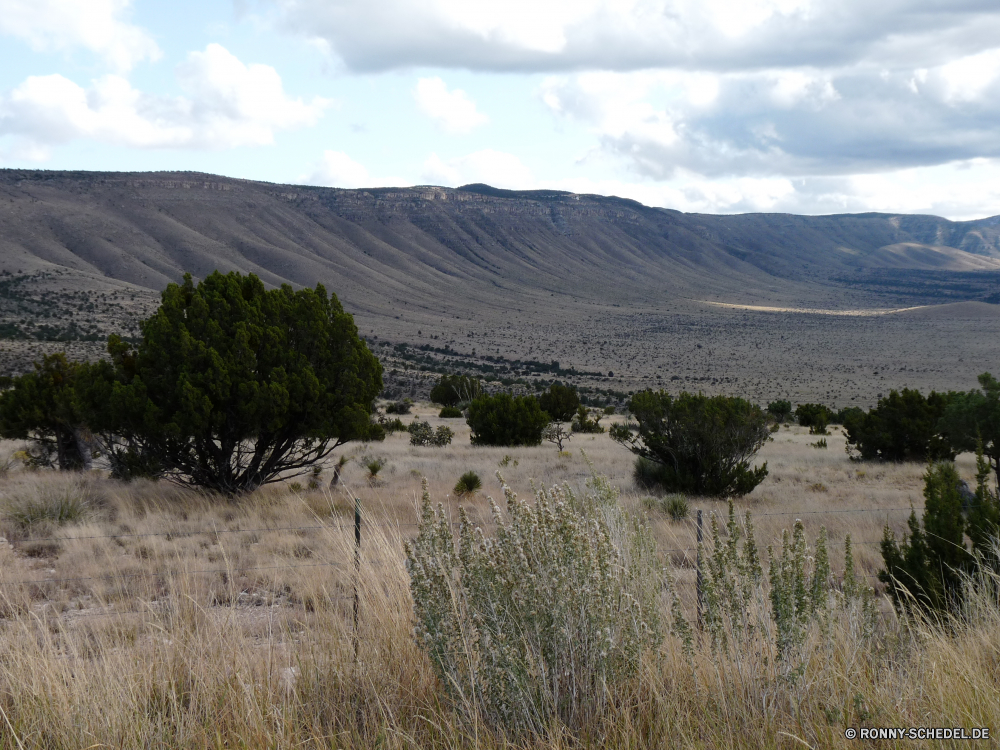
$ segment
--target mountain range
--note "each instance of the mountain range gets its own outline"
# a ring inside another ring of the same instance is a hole
[[[810,217],[784,214],[705,215],[648,207],[627,199],[552,191],[508,191],[480,185],[352,190],[263,183],[196,173],[112,173],[0,170],[0,319],[8,329],[35,339],[43,318],[52,331],[72,317],[81,336],[102,336],[108,328],[133,326],[155,306],[159,290],[189,271],[198,279],[217,269],[254,272],[268,284],[326,285],[356,317],[363,334],[395,342],[438,340],[514,358],[560,356],[580,365],[612,366],[611,343],[626,329],[630,338],[645,330],[649,348],[686,339],[683,322],[753,318],[766,329],[789,325],[789,316],[822,316],[827,328],[864,329],[875,315],[917,320],[901,309],[921,307],[923,318],[982,321],[971,327],[994,325],[1000,299],[1000,216],[958,223],[934,216],[870,213]],[[659,369],[645,356],[637,366],[634,383],[648,382]],[[834,335],[830,346],[845,346],[844,335]]]

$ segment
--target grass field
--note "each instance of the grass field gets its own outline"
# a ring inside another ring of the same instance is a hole
[[[233,503],[154,483],[117,484],[99,476],[84,477],[10,468],[0,486],[0,710],[0,748],[269,747],[493,748],[509,745],[500,735],[456,712],[412,636],[412,606],[402,544],[415,535],[421,479],[454,516],[462,502],[489,533],[488,494],[500,500],[496,470],[524,497],[537,485],[583,485],[593,470],[612,480],[626,509],[649,517],[660,554],[670,566],[690,619],[695,598],[695,510],[720,511],[722,504],[690,498],[691,516],[672,522],[632,480],[632,455],[603,435],[574,435],[566,455],[547,444],[537,448],[473,448],[462,420],[439,420],[429,405],[418,405],[414,415],[457,431],[453,445],[442,448],[413,448],[401,432],[381,443],[346,446],[347,463],[337,488],[329,488],[329,468],[311,490],[305,478],[267,488]],[[844,735],[845,727],[988,727],[1000,733],[1000,607],[976,598],[969,622],[946,630],[898,621],[885,599],[879,599],[879,627],[869,636],[851,610],[839,614],[825,630],[816,626],[793,663],[776,657],[773,633],[761,633],[751,646],[721,654],[700,638],[690,655],[670,636],[631,681],[619,687],[612,707],[575,737],[555,729],[531,746],[549,748],[592,747],[855,747]],[[802,427],[781,428],[759,456],[771,469],[767,480],[736,506],[753,511],[758,543],[764,548],[801,517],[812,540],[822,524],[829,530],[834,577],[843,573],[843,536],[851,534],[860,571],[872,578],[881,564],[877,545],[885,523],[902,532],[910,505],[921,508],[923,466],[852,463],[837,428],[821,449]],[[485,487],[475,497],[455,498],[452,489],[462,472],[479,472]],[[359,576],[354,574],[354,498],[359,499],[363,518]],[[367,457],[386,459],[374,482],[362,464]],[[974,472],[971,457],[961,456],[958,467],[968,480]],[[926,742],[881,742],[880,747],[926,746]],[[355,582],[358,590],[359,630],[353,628]],[[5,442],[0,453],[10,456],[19,446]]]

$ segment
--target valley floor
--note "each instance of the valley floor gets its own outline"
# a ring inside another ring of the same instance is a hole
[[[292,747],[487,748],[507,746],[492,730],[460,720],[422,652],[415,645],[403,543],[415,535],[421,480],[452,515],[463,503],[490,533],[487,495],[499,497],[496,471],[523,497],[535,486],[564,483],[582,488],[593,472],[610,477],[625,508],[648,518],[692,622],[695,599],[695,511],[714,512],[726,513],[723,505],[691,497],[689,518],[672,522],[631,479],[632,455],[605,435],[574,435],[568,456],[551,447],[504,449],[472,447],[462,420],[438,420],[437,407],[418,405],[413,416],[455,429],[455,443],[445,448],[413,448],[403,432],[381,443],[345,447],[351,458],[337,487],[329,489],[330,469],[311,490],[307,478],[268,487],[234,504],[147,481],[124,485],[104,479],[11,468],[0,482],[0,511],[6,541],[0,550],[0,748],[159,747]],[[720,655],[701,637],[690,655],[671,635],[604,715],[576,739],[556,731],[533,747],[855,747],[844,728],[864,726],[1000,727],[1000,610],[993,605],[950,634],[923,624],[907,629],[879,597],[879,626],[870,637],[858,629],[857,613],[844,612],[825,633],[816,627],[793,663],[775,657],[772,633],[764,633],[753,646]],[[884,524],[902,532],[911,506],[921,509],[923,466],[852,463],[838,431],[826,438],[828,448],[813,447],[819,438],[796,426],[780,428],[759,455],[771,472],[764,483],[736,505],[753,513],[757,541],[763,551],[800,517],[811,541],[826,526],[835,578],[843,574],[843,537],[852,535],[858,567],[872,585],[881,561],[877,546]],[[17,509],[60,506],[69,522],[25,524]],[[485,488],[476,496],[459,500],[452,489],[459,476],[470,469],[480,474]],[[362,531],[359,573],[354,568],[354,498],[360,500]],[[383,457],[386,467],[370,482],[362,460]],[[973,467],[969,456],[961,456],[959,467],[968,479]],[[359,629],[352,628],[357,585]],[[5,456],[19,446],[3,443]],[[882,746],[927,746],[918,742]]]

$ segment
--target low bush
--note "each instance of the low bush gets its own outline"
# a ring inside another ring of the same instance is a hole
[[[464,416],[462,410],[453,406],[444,406],[439,413],[439,418],[447,419],[460,418]]]
[[[471,442],[476,445],[486,445],[499,446],[540,445],[542,438],[542,431],[549,422],[549,415],[540,409],[538,400],[529,396],[514,396],[502,393],[491,396],[483,396],[472,401],[468,406],[467,421],[471,429]]]
[[[540,395],[539,402],[541,409],[547,413],[553,421],[558,422],[570,421],[581,404],[581,400],[575,388],[557,383],[553,383],[548,390]]]
[[[655,392],[648,390],[634,395],[628,408],[636,418],[636,424],[612,425],[611,437],[642,458],[660,464],[654,472],[647,464],[636,464],[637,483],[651,479],[668,491],[694,495],[720,496],[743,495],[752,491],[767,475],[767,465],[751,468],[750,462],[769,437],[768,418],[760,408],[740,398],[683,393],[675,398],[664,391]]]
[[[434,403],[444,406],[455,406],[460,403],[471,401],[483,395],[481,380],[465,375],[443,375],[430,392],[430,400]]]
[[[862,416],[852,416],[844,423],[848,447],[862,460],[907,461],[930,461],[953,460],[956,452],[948,435],[942,433],[939,423],[949,404],[951,396],[931,392],[926,398],[917,390],[905,389],[899,392],[891,390],[889,396],[879,400],[875,408]]]
[[[777,400],[769,403],[766,409],[768,413],[778,424],[786,421],[792,416],[792,404],[787,400]]]
[[[884,567],[878,578],[885,584],[897,608],[902,611],[921,609],[925,611],[959,613],[967,595],[969,582],[980,577],[980,569],[990,570],[995,574],[999,569],[997,539],[1000,528],[1000,493],[988,486],[990,468],[980,446],[977,451],[977,490],[970,502],[963,496],[960,476],[952,462],[940,462],[929,467],[925,475],[924,506],[921,522],[912,510],[908,523],[909,532],[898,543],[887,524],[881,545]],[[965,536],[972,540],[972,550],[966,549]]]
[[[659,498],[648,497],[643,500],[643,506],[650,510],[655,510],[665,514],[672,520],[677,521],[682,520],[689,515],[689,503],[687,499],[684,495],[676,493],[672,493]]]
[[[410,444],[417,446],[432,446],[441,447],[450,444],[455,433],[446,426],[439,426],[435,431],[428,422],[422,422],[414,421],[407,429],[410,435]]]
[[[649,528],[621,512],[615,491],[605,479],[594,478],[587,493],[580,497],[567,486],[538,491],[534,507],[519,499],[505,484],[506,514],[493,504],[497,533],[489,538],[473,527],[463,509],[460,513],[461,525],[457,540],[443,508],[433,509],[425,483],[418,538],[406,547],[416,623],[415,634],[456,708],[470,721],[478,720],[515,741],[547,736],[559,723],[573,731],[597,719],[640,674],[643,655],[657,648],[662,638],[657,604],[664,581]]]
[[[605,432],[605,428],[599,424],[602,415],[600,412],[596,413],[591,418],[591,412],[584,406],[580,404],[571,424],[571,431],[588,434],[601,434]]]
[[[475,493],[482,487],[482,483],[481,479],[477,473],[473,471],[467,471],[460,477],[453,490],[456,495],[463,496]]]
[[[796,418],[800,426],[808,427],[810,434],[823,435],[827,434],[826,428],[831,422],[834,416],[830,409],[821,404],[802,404],[795,411]]]
[[[672,475],[663,464],[640,456],[636,458],[633,470],[633,478],[636,485],[641,489],[648,491],[666,491]]]
[[[413,403],[411,399],[407,398],[401,401],[391,402],[385,406],[385,410],[387,414],[406,415],[410,413]]]

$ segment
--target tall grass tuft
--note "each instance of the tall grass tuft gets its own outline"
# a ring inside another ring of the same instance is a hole
[[[544,737],[560,726],[574,731],[598,718],[626,686],[638,679],[642,657],[661,643],[659,595],[663,580],[649,528],[625,516],[617,502],[617,493],[601,477],[592,479],[588,493],[577,495],[568,486],[537,490],[533,506],[519,499],[498,473],[506,501],[506,515],[490,500],[497,531],[489,539],[461,510],[461,526],[457,541],[442,506],[434,510],[425,484],[419,535],[406,549],[418,638],[454,704],[470,723],[480,721],[499,733],[513,738]]]
[[[41,482],[22,485],[5,496],[0,503],[0,511],[5,521],[12,523],[24,531],[40,525],[61,525],[81,522],[89,518],[97,508],[97,500],[90,485],[83,481],[67,483],[51,483]]]

